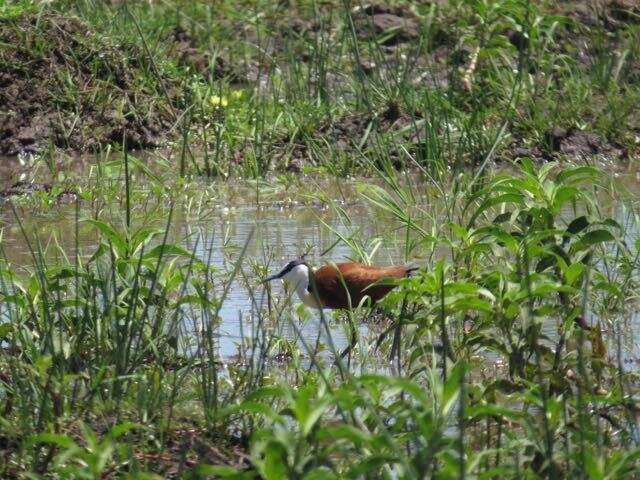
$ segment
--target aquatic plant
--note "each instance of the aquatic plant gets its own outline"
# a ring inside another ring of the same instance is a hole
[[[5,478],[490,478],[639,478],[638,371],[623,361],[635,338],[640,247],[635,197],[625,198],[617,180],[595,160],[617,161],[637,154],[638,46],[637,10],[610,1],[599,10],[580,10],[581,2],[547,3],[512,0],[358,6],[347,2],[247,2],[240,10],[235,2],[128,2],[124,4],[80,0],[0,5],[0,23],[9,47],[21,38],[19,53],[0,44],[0,65],[21,81],[32,79],[35,66],[49,66],[56,75],[42,75],[58,110],[49,150],[20,165],[21,175],[48,176],[52,183],[17,196],[3,185],[0,223],[0,477]],[[401,280],[374,312],[364,308],[314,315],[283,292],[259,284],[283,251],[260,238],[264,210],[304,205],[322,233],[322,245],[296,245],[314,261],[330,259],[337,244],[360,262],[384,261],[391,247],[401,260],[421,266],[414,277]],[[224,308],[237,288],[246,299],[247,310],[239,313],[233,354],[220,351]],[[74,160],[61,161],[60,149],[89,144],[106,148],[83,175],[73,175]],[[233,217],[249,223],[245,210],[233,213],[234,194],[255,201],[257,230],[235,245]],[[42,146],[44,128],[31,131],[8,121],[1,136],[11,148]],[[88,101],[113,130],[86,139],[87,125],[78,125]],[[167,150],[133,155],[128,150],[158,140],[144,134],[161,117]],[[358,332],[357,347],[342,359],[333,332]],[[335,196],[313,174],[338,176]],[[34,101],[25,103],[20,122],[36,118]],[[70,67],[81,68],[87,84],[73,83]],[[318,326],[313,340],[301,332],[307,322]],[[238,194],[229,178],[249,177]],[[12,255],[17,238],[27,255]],[[376,225],[368,235],[359,216]],[[59,194],[73,190],[64,207]],[[106,146],[120,143],[123,153]],[[206,231],[193,220],[210,223]]]

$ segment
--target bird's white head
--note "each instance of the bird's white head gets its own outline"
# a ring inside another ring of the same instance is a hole
[[[265,282],[277,279],[282,279],[291,284],[296,290],[302,288],[307,289],[309,282],[310,269],[306,263],[302,260],[293,260],[286,265],[278,274],[272,275],[266,278]]]
[[[316,295],[312,294],[309,287],[310,281],[311,269],[304,261],[304,259],[300,259],[289,262],[278,274],[272,275],[266,278],[265,282],[277,279],[282,279],[293,286],[302,302],[306,305],[315,308],[322,308],[320,302],[318,302]]]

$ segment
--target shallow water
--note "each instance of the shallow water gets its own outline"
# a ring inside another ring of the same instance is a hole
[[[320,211],[314,206],[303,206],[264,208],[259,211],[250,206],[237,206],[235,210],[206,225],[189,225],[187,229],[199,239],[197,247],[193,236],[187,243],[188,249],[194,249],[199,257],[222,269],[231,269],[229,258],[224,252],[223,242],[236,246],[243,246],[248,241],[246,265],[253,261],[263,263],[272,256],[275,260],[270,266],[270,274],[278,271],[289,261],[296,258],[311,246],[311,259],[327,249],[335,242],[335,235],[322,222],[343,235],[350,235],[354,229],[361,231],[365,239],[384,234],[388,223],[371,221],[373,213],[365,208],[354,206],[344,208],[351,217],[352,224],[346,227],[335,211],[328,210]],[[248,286],[244,285],[241,276],[234,281],[221,310],[222,324],[220,328],[220,353],[224,356],[234,354],[239,341],[240,322],[250,320],[255,309],[251,299],[252,292],[260,306],[266,306],[266,297],[263,286],[254,278],[248,280]],[[311,318],[299,325],[302,335],[307,343],[312,345],[320,331],[325,343],[327,339],[321,328],[319,316],[312,314]],[[379,261],[389,263],[402,260],[398,254],[403,248],[397,243],[388,242],[380,250]],[[338,243],[332,250],[329,258],[336,262],[354,257],[350,248]],[[336,349],[343,349],[347,343],[344,330],[337,326],[331,330]],[[291,324],[280,326],[284,337],[293,341],[296,337],[296,330]],[[277,281],[271,284],[273,294],[281,300],[286,294],[281,282]],[[249,268],[243,268],[243,273],[251,277]],[[294,293],[293,304],[300,303]]]
[[[253,272],[252,264],[268,265],[270,274],[278,270],[290,260],[308,251],[311,264],[329,260],[337,262],[356,257],[353,251],[343,242],[336,243],[339,234],[348,237],[355,234],[372,250],[375,238],[380,238],[380,246],[373,257],[376,264],[402,263],[413,260],[405,257],[405,230],[395,231],[396,224],[388,215],[360,201],[354,189],[355,181],[309,179],[308,191],[320,193],[334,202],[332,207],[311,197],[291,198],[300,189],[242,181],[211,183],[203,182],[201,186],[218,192],[217,198],[204,206],[180,205],[175,208],[171,238],[184,239],[184,246],[204,261],[224,271],[231,271],[246,243],[246,255],[239,273],[232,285],[220,311],[219,352],[223,358],[235,357],[245,338],[250,336],[257,310],[266,307],[265,290]],[[63,252],[71,258],[76,252],[76,218],[90,217],[97,206],[81,201],[78,212],[74,203],[39,208],[27,203],[15,207],[24,227],[19,225],[9,202],[0,203],[1,246],[7,259],[17,267],[33,265],[33,259],[21,228],[27,233],[33,249],[46,251],[50,264],[55,263]],[[344,321],[331,321],[330,339],[321,324],[319,314],[309,311],[309,319],[299,320],[272,327],[271,333],[301,344],[313,345],[319,339],[326,344],[332,342],[338,352],[348,344]],[[640,353],[640,341],[635,333],[639,331],[640,317],[636,311],[630,311],[628,325],[618,327],[625,328],[623,362],[625,367],[636,368]],[[638,238],[639,231],[632,214],[636,207],[630,204],[602,204],[603,214],[612,216],[627,227],[627,245],[632,246]],[[89,256],[97,246],[93,232],[81,224],[77,243],[82,256]],[[633,191],[640,182],[635,174],[620,177],[621,184]],[[281,282],[272,282],[272,294],[280,306],[285,295]],[[359,327],[361,335],[374,337],[380,332],[364,324]],[[294,298],[282,308],[294,309],[299,300]],[[194,319],[187,314],[186,329],[193,328]],[[439,199],[426,196],[420,200],[425,205]],[[555,324],[550,322],[547,334],[554,336]],[[161,228],[166,219],[160,215],[155,222]],[[113,209],[121,214],[123,208],[119,205]],[[331,248],[330,252],[320,258],[320,254]],[[13,165],[14,172],[20,166]]]
[[[223,198],[199,209],[195,216],[191,208],[184,205],[175,207],[169,242],[184,238],[184,246],[205,262],[223,271],[232,271],[236,260],[246,243],[246,256],[220,311],[219,354],[228,358],[236,355],[244,337],[250,337],[256,310],[266,307],[265,289],[253,273],[252,264],[269,265],[270,274],[278,271],[289,261],[308,251],[311,263],[317,262],[320,253],[332,249],[323,259],[337,262],[356,258],[350,248],[342,243],[336,244],[337,233],[349,237],[358,231],[358,237],[369,240],[385,236],[374,258],[377,264],[403,263],[404,235],[388,234],[392,222],[380,212],[356,202],[342,200],[342,195],[353,197],[353,181],[320,181],[316,187],[334,200],[340,211],[321,202],[291,199],[286,191],[267,194],[246,183],[222,183],[218,186],[226,191]],[[92,207],[81,201],[78,212],[74,203],[41,208],[19,203],[15,208],[22,224],[21,229],[10,203],[0,203],[1,246],[7,260],[17,268],[31,269],[34,262],[31,249],[46,252],[45,257],[50,265],[59,263],[62,250],[71,260],[76,252],[76,217],[81,219],[92,215]],[[292,326],[291,322],[273,327],[272,333],[299,343],[299,334],[309,346],[319,340],[325,344],[332,342],[338,352],[348,344],[344,322],[332,321],[329,339],[317,313],[309,311],[310,317]],[[95,233],[80,222],[77,244],[81,257],[89,257],[97,245]],[[280,281],[270,284],[274,302],[282,305],[286,293]],[[185,329],[193,328],[193,319],[186,315]],[[167,217],[158,219],[153,223],[162,229]],[[299,303],[297,297],[292,297],[287,309]],[[360,329],[362,336],[370,333],[363,324]],[[28,236],[31,247],[25,242],[22,227]]]

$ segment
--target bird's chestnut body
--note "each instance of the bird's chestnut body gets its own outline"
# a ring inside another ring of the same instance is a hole
[[[402,265],[383,267],[376,267],[354,262],[349,262],[334,264],[327,264],[314,271],[304,261],[292,261],[278,274],[268,277],[266,281],[281,278],[293,285],[304,304],[317,308],[336,309],[346,309],[358,306],[365,296],[369,297],[373,303],[379,301],[393,289],[396,285],[383,283],[384,279],[400,279],[408,276],[418,268]]]

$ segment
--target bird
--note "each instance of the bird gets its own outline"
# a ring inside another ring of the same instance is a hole
[[[348,309],[359,306],[364,297],[369,297],[373,305],[394,289],[396,285],[385,280],[406,278],[420,267],[398,265],[383,267],[372,266],[356,262],[333,263],[324,265],[315,271],[302,258],[290,261],[279,273],[266,277],[264,283],[278,279],[282,279],[288,283],[293,285],[301,301],[309,307],[320,309]]]

